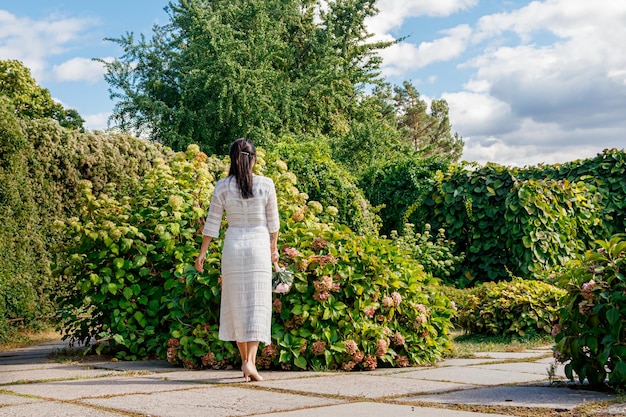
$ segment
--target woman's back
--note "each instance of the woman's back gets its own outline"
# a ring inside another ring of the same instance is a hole
[[[205,234],[217,237],[222,215],[222,210],[226,212],[228,227],[253,227],[266,226],[271,233],[277,230],[279,220],[274,183],[270,178],[254,175],[253,180],[253,197],[243,198],[234,177],[230,176],[217,182],[214,191],[214,197],[211,203],[221,207],[212,207],[205,225]]]

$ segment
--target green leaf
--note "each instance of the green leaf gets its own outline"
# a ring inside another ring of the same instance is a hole
[[[127,287],[126,286],[123,290],[123,296],[128,300],[132,298],[133,294],[133,292],[131,288]]]
[[[146,262],[146,258],[147,259],[145,255],[139,255],[135,257],[134,263],[135,267],[139,267],[143,266]]]
[[[114,266],[118,269],[123,269],[124,263],[124,259],[120,258],[116,258],[114,261]]]
[[[616,325],[614,324],[618,323],[621,318],[619,309],[618,309],[612,308],[614,309],[611,309],[606,312],[606,316],[608,321],[611,325]]]
[[[306,359],[302,356],[297,356],[294,361],[294,364],[299,368],[305,370],[307,367],[307,363]]]
[[[110,293],[114,295],[116,294],[118,289],[118,285],[115,283],[109,283],[107,288]]]

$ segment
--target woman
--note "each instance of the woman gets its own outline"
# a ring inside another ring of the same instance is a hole
[[[196,269],[202,273],[207,250],[212,239],[218,237],[222,216],[226,212],[228,224],[223,247],[221,268],[222,280],[219,338],[225,341],[236,341],[242,360],[242,370],[246,381],[252,380],[259,381],[263,379],[257,372],[255,364],[259,343],[269,344],[271,339],[272,285],[272,262],[278,262],[277,240],[279,227],[279,217],[274,183],[271,179],[253,174],[253,167],[256,161],[256,151],[254,145],[242,137],[231,144],[230,151],[231,166],[228,177],[218,181],[215,187],[203,231],[203,238],[199,255],[195,262]]]

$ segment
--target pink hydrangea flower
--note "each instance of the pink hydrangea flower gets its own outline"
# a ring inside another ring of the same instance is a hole
[[[178,356],[178,352],[176,348],[174,347],[170,347],[168,348],[167,349],[167,361],[174,364],[175,362],[176,364],[179,360]]]
[[[216,364],[216,357],[214,353],[210,352],[208,352],[208,353],[202,356],[201,359],[203,366],[207,367],[212,366]]]
[[[380,339],[377,341],[376,348],[376,356],[384,356],[387,352],[387,344],[386,340],[382,339]]]
[[[427,322],[427,317],[423,314],[421,314],[417,316],[413,326],[415,330],[421,327],[422,325],[423,324]]]
[[[365,308],[364,313],[366,316],[371,318],[374,317],[376,311],[376,307],[372,306]]]
[[[282,304],[281,300],[277,298],[278,299],[275,299],[272,305],[273,307],[273,311],[277,313],[281,313],[282,309]]]
[[[311,351],[315,356],[323,355],[326,349],[326,342],[322,341],[323,340],[319,340],[314,342],[311,346]]]
[[[593,291],[596,285],[596,283],[594,280],[590,280],[582,285],[582,289],[581,287],[583,297],[590,299],[593,299]]]
[[[400,305],[402,301],[402,296],[396,291],[395,291],[391,293],[391,297],[393,301],[394,306],[396,306],[396,307]]]
[[[385,296],[383,297],[382,298],[381,303],[384,307],[388,308],[393,306],[394,304],[392,297]]]
[[[314,293],[314,298],[316,301],[321,302],[328,300],[329,296],[330,298],[330,293],[327,291],[318,291]]]
[[[360,351],[357,351],[353,356],[353,360],[357,363],[359,363],[363,361],[364,357],[364,353]]]
[[[391,340],[394,345],[399,346],[403,346],[405,343],[405,339],[403,335],[399,332],[397,332],[392,336]]]
[[[376,357],[372,355],[368,355],[363,361],[363,364],[366,369],[371,370],[375,370],[377,366],[377,361]]]
[[[398,355],[398,357],[396,359],[396,363],[398,367],[407,367],[410,365],[408,357],[403,355]]]
[[[282,250],[285,255],[290,258],[293,259],[301,256],[300,252],[296,249],[291,247],[283,247]]]
[[[357,343],[353,340],[347,340],[345,343],[345,349],[347,354],[352,356],[353,355],[358,351],[358,347]]]
[[[315,251],[319,251],[327,247],[328,243],[326,240],[320,237],[315,237],[312,243],[312,247]]]

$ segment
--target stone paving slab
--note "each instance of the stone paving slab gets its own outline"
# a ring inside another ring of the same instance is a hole
[[[74,400],[82,398],[115,395],[123,395],[135,393],[148,393],[166,391],[171,391],[198,387],[198,384],[192,384],[177,382],[144,379],[135,377],[111,377],[105,378],[51,382],[4,386],[4,390],[6,391],[52,399],[63,400]]]
[[[10,405],[23,404],[38,402],[42,401],[38,399],[14,395],[9,395],[0,393],[0,415],[3,415],[2,406]]]
[[[526,360],[534,358],[540,359],[545,356],[552,353],[541,351],[525,351],[521,352],[477,352],[473,355],[478,358],[488,358],[504,360]]]
[[[465,384],[419,380],[408,378],[401,379],[393,376],[384,376],[370,375],[366,373],[350,373],[343,375],[335,374],[335,375],[292,380],[261,381],[262,387],[287,390],[296,392],[320,394],[335,396],[373,399],[421,393],[427,393],[475,388],[475,386]]]
[[[548,380],[547,372],[542,375],[527,373],[512,372],[504,370],[490,369],[484,369],[471,366],[469,367],[446,367],[409,372],[396,376],[398,377],[422,380],[439,381],[461,384],[480,385],[496,385],[520,383]]]
[[[472,405],[495,406],[536,407],[559,409],[572,409],[586,402],[593,401],[606,401],[615,399],[614,395],[586,390],[574,389],[566,387],[556,387],[547,385],[537,386],[521,386],[506,386],[483,388],[433,395],[426,395],[397,399],[403,401],[410,401],[429,402],[445,404],[463,404]]]
[[[133,361],[115,361],[93,359],[83,362],[83,364],[94,368],[121,371],[136,372],[147,371],[152,373],[167,372],[179,371],[184,368],[180,366],[173,365],[165,360],[139,361],[131,362]]]
[[[0,362],[4,365],[32,364],[37,363],[45,363],[49,362],[48,355],[53,352],[61,349],[65,349],[69,347],[69,343],[62,341],[56,341],[33,346],[27,347],[5,352],[0,352]]]
[[[614,415],[626,415],[626,404],[617,404],[610,406],[606,411],[607,414]]]
[[[248,383],[249,388],[219,385],[203,388],[182,391],[135,395],[130,395],[108,398],[90,399],[82,400],[83,403],[127,412],[131,412],[154,416],[181,417],[224,417],[272,413],[282,411],[337,404],[343,402],[336,399],[267,391],[254,388],[259,383]]]
[[[256,417],[317,417],[321,416],[344,417],[359,417],[382,416],[405,417],[511,417],[498,414],[488,414],[445,409],[400,405],[365,402],[359,402],[357,403],[343,404],[318,408],[276,413],[268,414],[255,414]]]
[[[245,382],[241,370],[229,369],[231,370],[203,370],[191,371],[187,370],[164,373],[158,373],[140,376],[143,379],[156,379],[170,381],[204,383],[216,383],[220,384],[231,383],[240,383]],[[320,372],[287,372],[265,371],[261,370],[260,373],[265,381],[280,380],[286,380],[324,376],[328,375],[328,373]]]
[[[497,370],[510,372],[536,374],[547,378],[550,365],[545,363],[535,362],[521,362],[517,363],[509,363],[487,364],[483,364],[474,366],[468,369],[480,369]],[[555,375],[564,375],[563,366],[558,366],[555,370]]]
[[[43,370],[57,368],[60,364],[56,362],[49,362],[45,363],[41,363],[18,364],[10,365],[2,364],[0,367],[0,375],[3,373],[36,370]]]
[[[493,358],[488,358],[470,358],[448,359],[444,360],[436,364],[437,367],[460,366],[469,366],[482,364],[486,364],[499,361],[499,359]]]
[[[0,416],[23,417],[31,417],[35,416],[50,417],[120,417],[120,414],[71,404],[63,403],[40,402],[31,404],[11,406],[0,408]]]
[[[94,378],[113,375],[118,372],[113,371],[94,369],[90,369],[86,367],[82,367],[69,365],[58,364],[55,366],[50,366],[43,369],[32,369],[23,371],[5,372],[0,372],[0,385],[10,384],[18,382],[30,382],[45,381],[67,379]]]

